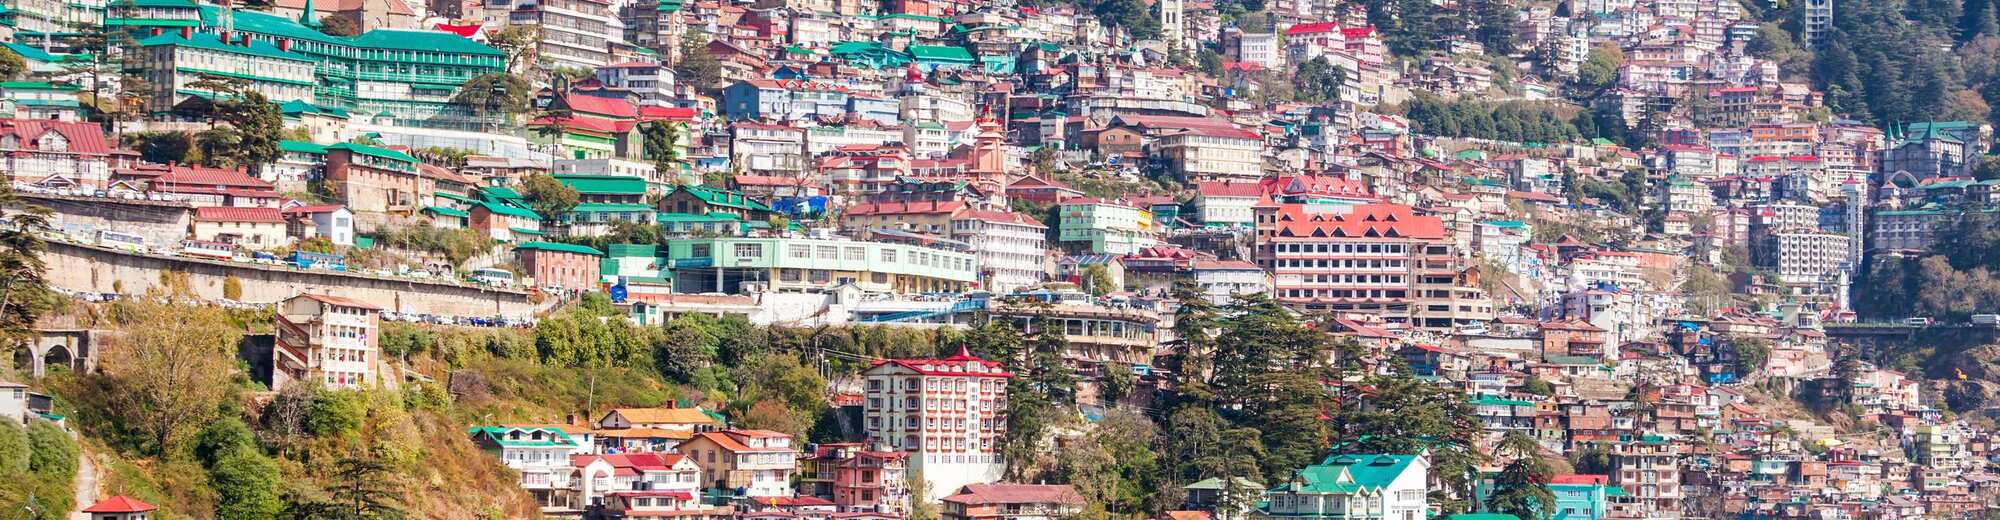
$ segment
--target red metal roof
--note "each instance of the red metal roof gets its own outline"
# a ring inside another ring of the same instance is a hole
[[[195,220],[214,222],[244,222],[267,223],[282,223],[286,222],[278,209],[265,207],[226,207],[219,206],[195,208]]]
[[[575,94],[564,97],[564,102],[574,113],[604,116],[622,119],[633,119],[639,116],[638,108],[627,100],[622,99]]]
[[[0,135],[11,136],[19,139],[15,149],[26,150],[40,150],[38,139],[47,133],[52,131],[62,136],[67,142],[66,150],[58,153],[71,153],[97,155],[109,154],[113,151],[106,140],[103,130],[96,123],[24,119],[0,119]]]
[[[123,495],[109,498],[85,508],[80,512],[89,513],[109,513],[113,514],[126,513],[151,512],[157,510],[157,506]]]
[[[1280,207],[1278,213],[1279,235],[1287,237],[1360,237],[1438,239],[1445,238],[1444,226],[1440,218],[1416,215],[1410,206],[1386,203],[1370,203],[1354,206],[1348,213],[1309,213],[1303,205],[1289,204]]]
[[[1284,33],[1288,36],[1292,36],[1308,34],[1326,33],[1340,30],[1338,22],[1315,22],[1313,23],[1304,23],[1291,26]]]

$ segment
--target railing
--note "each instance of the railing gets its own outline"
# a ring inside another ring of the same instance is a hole
[[[923,319],[935,316],[977,311],[985,309],[987,300],[983,299],[969,299],[959,301],[944,309],[927,309],[908,311],[865,317],[858,321],[865,323],[891,323]]]

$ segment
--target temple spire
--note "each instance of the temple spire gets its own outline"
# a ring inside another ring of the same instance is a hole
[[[299,23],[307,27],[318,28],[320,24],[317,19],[316,12],[313,0],[305,0],[302,11],[299,17]]]

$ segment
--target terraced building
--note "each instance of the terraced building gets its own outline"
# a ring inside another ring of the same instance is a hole
[[[450,102],[459,86],[475,76],[504,70],[506,53],[452,33],[440,31],[377,29],[352,37],[331,36],[318,31],[312,9],[296,20],[264,13],[195,3],[190,0],[116,0],[105,23],[126,28],[144,39],[174,33],[187,40],[198,34],[217,35],[202,40],[240,45],[302,56],[312,61],[312,97],[303,101],[341,109],[375,123],[450,129],[473,130],[489,127],[496,120]],[[266,77],[252,71],[246,79],[253,83],[290,81],[294,78]],[[274,103],[293,100],[273,98]]]

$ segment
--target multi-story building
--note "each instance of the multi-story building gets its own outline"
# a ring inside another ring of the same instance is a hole
[[[1074,198],[1058,202],[1059,224],[1058,241],[1093,253],[1122,255],[1135,253],[1156,243],[1154,236],[1156,224],[1150,211],[1140,208],[1121,200],[1110,200],[1098,198]]]
[[[1094,375],[1104,363],[1131,365],[1150,363],[1153,348],[1160,343],[1158,325],[1161,315],[1149,309],[1101,305],[1089,302],[1063,301],[1050,305],[997,304],[988,309],[990,319],[1011,321],[1017,329],[1031,334],[1045,326],[1058,329],[1068,343],[1062,357],[1086,375]]]
[[[578,442],[560,428],[548,427],[523,427],[491,426],[472,428],[470,433],[473,443],[520,475],[519,485],[533,496],[538,504],[546,507],[566,503],[564,499],[557,496],[571,493],[572,455],[590,453],[591,447]]]
[[[1877,250],[1893,251],[1900,250],[1926,250],[1934,239],[1935,228],[1955,217],[1957,212],[1934,209],[1911,209],[1880,211],[1873,214],[1870,240]]]
[[[1255,216],[1254,207],[1263,194],[1261,184],[1254,182],[1240,182],[1218,181],[1200,183],[1193,203],[1200,222],[1207,227],[1235,227],[1248,228],[1253,226]]]
[[[197,240],[229,244],[248,249],[267,250],[289,245],[286,221],[276,207],[240,207],[214,206],[197,208],[191,221],[191,237]]]
[[[1752,248],[1753,263],[1764,268],[1771,269],[1785,284],[1816,284],[1830,281],[1841,270],[1848,260],[1850,238],[1840,234],[1802,230],[1781,230],[1758,237],[1757,247]]]
[[[591,247],[576,244],[529,241],[515,245],[514,254],[523,271],[532,278],[535,287],[584,291],[596,288],[601,280],[600,259],[604,256],[603,252]]]
[[[674,72],[670,66],[659,63],[629,61],[602,66],[596,69],[594,77],[608,89],[630,93],[635,96],[641,105],[658,106],[669,106],[675,97],[673,91],[676,84]]]
[[[1317,464],[1296,471],[1290,479],[1264,492],[1269,505],[1264,515],[1271,518],[1290,518],[1320,520],[1348,519],[1363,520],[1418,520],[1428,517],[1428,457],[1419,455],[1365,454],[1334,454]]]
[[[966,291],[979,277],[979,264],[975,254],[914,245],[821,238],[767,237],[741,237],[733,238],[693,238],[669,240],[665,251],[674,269],[674,289],[680,293],[806,292],[824,290],[842,284],[852,284],[866,291],[905,294]]]
[[[1411,207],[1383,202],[1350,206],[1293,204],[1260,207],[1257,225],[1257,261],[1274,273],[1274,291],[1278,301],[1295,308],[1376,315],[1387,321],[1409,322],[1414,314],[1419,280],[1428,259],[1450,257],[1449,239],[1440,218],[1416,215]]]
[[[364,222],[373,225],[388,223],[388,214],[407,215],[414,213],[422,201],[435,191],[431,180],[418,173],[418,160],[405,152],[355,143],[341,143],[326,147],[326,179],[337,197]]]
[[[315,61],[312,101],[385,122],[417,127],[475,130],[483,129],[498,121],[497,116],[484,115],[464,105],[451,102],[459,87],[475,76],[503,71],[506,53],[451,32],[428,30],[374,29],[353,37],[331,36],[314,28],[318,23],[308,12],[298,20],[255,11],[197,4],[191,0],[144,0],[135,7],[114,9],[103,23],[125,27],[139,35],[156,30],[177,32],[192,25],[192,33],[246,35],[253,41],[275,46],[276,50],[306,56]],[[241,42],[241,38],[232,35],[230,42]]]
[[[730,157],[732,165],[740,164],[744,174],[797,178],[806,175],[806,161],[804,131],[794,127],[745,121],[732,124],[732,137],[730,141]]]
[[[619,453],[598,455],[589,454],[570,457],[573,479],[566,494],[551,494],[551,500],[541,503],[543,512],[549,516],[575,518],[600,505],[611,516],[626,518],[698,517],[714,511],[702,502],[705,467],[694,463],[692,455],[656,453]]]
[[[901,451],[880,451],[871,449],[863,443],[823,443],[815,446],[815,452],[800,458],[800,493],[828,500],[843,511],[866,511],[894,515],[906,515],[910,508],[907,465],[909,453]]]
[[[1235,297],[1257,294],[1269,295],[1273,287],[1270,274],[1253,263],[1239,260],[1220,261],[1204,260],[1195,260],[1191,267],[1196,285],[1213,305],[1222,305],[1232,302]]]
[[[999,481],[1006,463],[1000,454],[1008,425],[1003,413],[1007,406],[1007,379],[1012,376],[998,363],[962,353],[942,359],[895,359],[880,361],[864,372],[865,386],[862,429],[870,441],[910,454],[909,467],[926,478],[930,495],[916,498],[929,502],[967,485]]]
[[[618,24],[609,2],[593,0],[538,0],[521,4],[509,15],[509,23],[516,25],[534,25],[541,28],[537,54],[544,63],[554,67],[570,67],[591,70],[609,63],[610,53],[608,38],[614,33],[612,27]]]
[[[790,435],[766,430],[729,429],[720,431],[700,433],[680,446],[679,451],[695,461],[713,489],[742,490],[743,497],[793,497],[791,479],[796,469],[798,452]]]
[[[148,98],[146,109],[155,114],[167,113],[189,97],[214,98],[218,93],[202,88],[205,80],[240,80],[241,89],[257,92],[273,102],[304,101],[310,103],[314,100],[316,60],[305,55],[286,51],[271,43],[240,35],[227,42],[221,41],[217,35],[193,33],[192,28],[183,28],[180,32],[163,34],[140,41],[145,50],[143,60],[139,63],[153,92]]]
[[[982,288],[995,293],[1005,293],[1021,287],[1033,287],[1045,278],[1046,226],[1028,216],[1012,212],[988,210],[968,210],[956,215],[951,222],[951,234],[954,238],[968,243],[977,258]]]
[[[1680,461],[1683,444],[1653,437],[1614,445],[1611,454],[1612,471],[1611,483],[1620,486],[1645,510],[1653,512],[1651,518],[1668,520],[1681,518],[1685,496],[1682,490]]]
[[[378,307],[353,299],[329,295],[305,293],[280,302],[275,317],[276,332],[270,388],[277,390],[295,382],[315,379],[327,388],[363,388],[375,384],[379,356],[378,341]]]
[[[95,123],[18,119],[0,119],[0,169],[4,169],[11,181],[56,186],[78,186],[100,188],[109,184],[114,160],[112,148],[101,127]]]
[[[1219,126],[1192,126],[1183,131],[1162,136],[1154,144],[1156,152],[1169,160],[1174,171],[1182,180],[1189,182],[1214,179],[1236,179],[1248,182],[1262,177],[1264,141],[1256,133],[1238,128]]]

